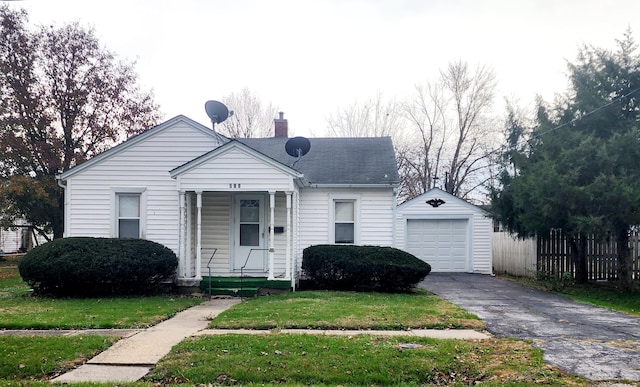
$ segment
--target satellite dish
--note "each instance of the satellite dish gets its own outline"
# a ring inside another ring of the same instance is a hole
[[[298,136],[300,137],[295,137],[288,140],[285,145],[285,150],[290,156],[299,158],[307,154],[311,147],[310,141],[307,138]]]
[[[205,103],[205,109],[207,114],[211,120],[213,125],[218,124],[226,120],[229,116],[229,111],[227,107],[222,103],[218,101],[210,100]]]
[[[311,147],[310,141],[307,138],[298,136],[300,137],[295,137],[288,140],[285,145],[285,149],[288,154],[293,157],[296,157],[296,160],[292,163],[291,167],[293,167],[302,157],[308,153]]]

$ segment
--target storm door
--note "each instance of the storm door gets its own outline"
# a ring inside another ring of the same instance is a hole
[[[267,269],[266,263],[267,261],[265,231],[265,195],[237,195],[234,205],[234,230],[235,234],[234,245],[233,270],[238,271],[244,266],[244,271],[249,272],[265,272]]]

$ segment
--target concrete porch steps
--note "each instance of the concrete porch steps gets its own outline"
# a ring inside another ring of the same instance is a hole
[[[216,296],[248,297],[254,297],[263,294],[271,294],[288,291],[290,288],[290,281],[276,280],[269,280],[263,277],[215,277],[204,277],[200,283],[200,288],[205,294],[209,294]]]

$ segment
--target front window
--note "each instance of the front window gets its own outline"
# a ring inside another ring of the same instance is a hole
[[[355,244],[355,201],[340,201],[336,200],[334,203],[334,240],[336,244]]]
[[[141,195],[139,194],[122,193],[117,195],[117,208],[118,212],[117,217],[117,234],[119,238],[140,238],[140,199]]]

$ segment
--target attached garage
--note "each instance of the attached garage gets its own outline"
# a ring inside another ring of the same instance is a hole
[[[412,254],[430,264],[433,272],[472,272],[488,274],[492,273],[491,248],[492,221],[483,210],[440,189],[433,189],[424,194],[399,206],[396,212],[395,246]]]

